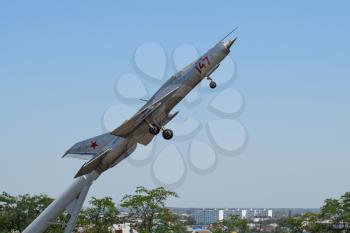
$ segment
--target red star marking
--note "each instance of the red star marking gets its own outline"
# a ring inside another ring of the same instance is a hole
[[[99,146],[96,141],[91,141],[90,147],[94,149],[95,151],[96,147],[98,147]]]

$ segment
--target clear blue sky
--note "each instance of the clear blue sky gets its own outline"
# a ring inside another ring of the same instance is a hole
[[[135,48],[145,41],[158,41],[168,52],[183,42],[194,44],[200,51],[204,51],[235,26],[239,26],[239,40],[231,55],[237,63],[238,71],[235,87],[245,95],[246,107],[240,118],[249,131],[249,144],[242,155],[232,158],[221,158],[215,171],[205,176],[191,175],[183,185],[176,189],[182,198],[169,203],[174,206],[273,207],[319,207],[325,198],[338,196],[349,190],[349,180],[350,148],[349,144],[350,60],[349,1],[301,1],[216,1],[211,4],[197,1],[178,1],[170,3],[163,1],[129,1],[122,3],[118,1],[26,1],[1,1],[0,6],[0,147],[0,190],[15,194],[32,193],[46,193],[55,197],[66,188],[80,165],[81,161],[60,158],[64,151],[75,142],[102,133],[101,114],[116,101],[113,88],[117,75],[134,70],[131,61]],[[133,191],[139,185],[154,187],[147,167],[137,167],[125,162],[102,176],[93,187],[90,194],[100,196],[110,195],[118,202],[124,193]]]

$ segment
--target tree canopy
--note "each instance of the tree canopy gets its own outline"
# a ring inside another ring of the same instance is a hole
[[[125,195],[121,201],[121,206],[129,210],[129,220],[135,230],[140,233],[163,232],[178,232],[173,228],[180,225],[179,218],[168,210],[165,206],[165,202],[168,198],[173,197],[178,197],[178,195],[174,192],[167,190],[163,187],[148,190],[144,187],[137,187],[134,195]]]
[[[112,225],[124,222],[130,223],[132,228],[141,233],[179,233],[185,231],[185,225],[190,225],[195,223],[193,218],[189,215],[181,216],[174,213],[166,207],[166,201],[170,198],[179,196],[176,193],[168,190],[163,187],[152,189],[148,189],[144,187],[138,187],[134,194],[124,196],[121,201],[120,205],[128,210],[128,214],[125,218],[121,218],[114,202],[110,197],[100,198],[92,197],[89,201],[90,206],[82,210],[78,218],[77,227],[84,227],[84,232],[91,233],[105,233],[110,232]],[[308,213],[303,215],[282,219],[277,222],[279,226],[273,231],[276,233],[341,233],[350,232],[350,192],[347,192],[338,199],[332,198],[326,199],[319,213]],[[5,233],[18,231],[20,232],[38,216],[53,200],[53,199],[43,194],[32,196],[28,194],[16,196],[3,192],[0,196],[0,233]],[[210,230],[214,233],[230,233],[235,232],[239,233],[262,232],[261,228],[250,231],[248,225],[248,220],[239,217],[235,215],[231,215],[226,219],[216,222],[210,226]],[[54,233],[63,232],[64,223],[67,222],[68,214],[64,213],[57,218],[57,225],[52,225],[44,232],[49,233]]]
[[[22,231],[28,225],[53,201],[53,199],[43,194],[31,196],[28,194],[16,196],[13,196],[5,192],[0,195],[0,232]],[[56,226],[51,226],[48,230],[48,232],[57,232],[56,229],[62,227]],[[61,220],[65,216],[60,216]]]
[[[228,218],[221,221],[219,221],[215,223],[210,226],[210,230],[214,233],[229,233],[233,232],[246,233],[250,232],[249,229],[248,225],[248,221],[246,219],[242,219],[239,217],[235,215],[230,215]]]
[[[126,219],[119,218],[119,212],[111,197],[98,198],[92,197],[89,201],[90,207],[82,209],[79,215],[76,227],[84,227],[84,232],[91,233],[105,233],[110,232],[112,225],[123,222],[130,222],[133,228],[140,233],[153,233],[170,232],[177,233],[184,232],[184,222],[193,220],[191,218],[185,219],[175,214],[165,207],[166,200],[171,197],[177,197],[177,194],[162,187],[150,190],[143,187],[138,187],[134,195],[125,195],[121,202],[121,206],[127,208],[130,212]],[[4,192],[0,196],[0,233],[6,233],[14,231],[22,231],[54,200],[46,195],[21,195],[16,197]],[[69,215],[65,212],[57,220],[58,224],[50,226],[45,232],[49,233],[63,232],[64,223],[66,223]]]
[[[101,198],[92,197],[89,202],[91,206],[82,210],[79,215],[77,226],[81,226],[85,228],[85,232],[90,233],[105,233],[110,232],[109,228],[116,224],[120,223],[120,220],[118,216],[119,212],[116,207],[116,206],[111,197],[107,197]]]
[[[281,220],[280,225],[281,225],[289,229],[291,233],[300,233],[306,231],[312,233],[335,233],[350,232],[350,192],[347,192],[342,196],[338,199],[330,198],[325,200],[323,205],[320,210],[320,213],[309,213],[291,218]]]

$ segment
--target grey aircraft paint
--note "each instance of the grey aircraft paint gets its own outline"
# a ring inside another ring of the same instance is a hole
[[[202,56],[175,74],[167,81],[160,88],[146,103],[137,113],[112,132],[103,134],[77,143],[70,148],[63,156],[75,157],[90,160],[83,165],[75,176],[76,180],[66,191],[43,211],[22,233],[42,233],[65,209],[71,214],[65,232],[71,232],[74,227],[75,222],[90,186],[94,180],[98,178],[100,174],[119,163],[128,156],[135,150],[138,143],[146,145],[161,131],[165,139],[171,139],[174,133],[169,129],[163,127],[179,113],[170,113],[173,108],[195,87],[205,78],[209,79],[211,88],[215,88],[216,84],[209,76],[218,68],[220,63],[230,52],[230,48],[237,39],[223,41],[227,36],[209,50]]]

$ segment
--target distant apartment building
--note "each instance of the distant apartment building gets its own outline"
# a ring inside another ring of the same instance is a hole
[[[266,218],[272,218],[273,211],[270,209],[271,210],[265,209],[224,209],[224,219],[227,219],[230,215],[234,215],[238,216],[243,219],[252,219],[257,217]]]
[[[216,222],[219,220],[219,209],[212,209],[206,208],[204,209],[196,209],[192,214],[197,223],[197,224],[201,224],[206,225]]]
[[[272,218],[272,210],[264,209],[254,209],[253,212],[253,217],[256,218],[268,218],[268,217]]]
[[[230,215],[234,215],[239,217],[243,219],[247,219],[250,220],[258,218],[272,218],[274,212],[270,209],[251,209],[229,208],[225,209],[215,208],[171,208],[172,211],[178,214],[183,215],[183,214],[190,215],[194,218],[197,224],[202,225],[208,225],[221,220],[228,219]]]
[[[271,218],[273,217],[273,211],[272,210],[268,210],[268,217]]]
[[[224,211],[224,219],[226,219],[231,215],[235,215],[240,217],[241,219],[242,217],[242,211],[244,210],[238,209],[233,209],[229,208],[231,209],[226,209],[222,210]]]

